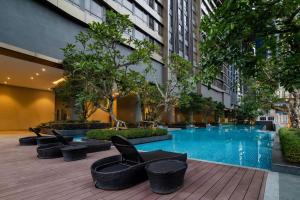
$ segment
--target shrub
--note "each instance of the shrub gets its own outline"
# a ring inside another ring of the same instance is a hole
[[[110,127],[110,124],[108,123],[103,123],[99,121],[79,121],[70,120],[66,121],[54,121],[40,124],[39,127],[43,128],[47,128],[61,130],[66,130],[83,129],[102,129]]]
[[[149,129],[135,128],[131,128],[133,129],[119,130],[108,129],[92,130],[86,133],[87,138],[92,139],[106,140],[110,140],[112,136],[114,136],[119,135],[129,139],[138,138],[148,137],[155,136],[167,135],[168,134],[167,130],[163,129]]]
[[[296,163],[300,163],[300,129],[293,129],[285,128],[281,128],[279,131],[280,140],[282,151],[284,156],[288,161]]]

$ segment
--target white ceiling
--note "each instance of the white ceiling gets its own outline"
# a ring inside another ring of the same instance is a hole
[[[53,82],[61,78],[63,74],[63,70],[45,65],[40,64],[33,62],[28,61],[0,54],[0,84],[4,84],[31,88],[45,90],[49,90],[49,88],[53,88],[55,86]],[[36,75],[37,72],[40,75]],[[45,71],[42,70],[45,69]]]

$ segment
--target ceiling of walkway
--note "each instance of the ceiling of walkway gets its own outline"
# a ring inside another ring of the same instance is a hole
[[[45,90],[51,90],[55,86],[54,82],[62,78],[63,70],[45,65],[9,56],[0,54],[0,84],[10,85],[22,87],[38,89]]]

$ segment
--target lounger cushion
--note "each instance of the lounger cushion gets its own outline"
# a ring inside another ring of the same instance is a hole
[[[179,156],[183,156],[184,154],[177,153],[171,152],[160,150],[155,150],[157,151],[144,152],[140,152],[141,157],[142,157],[144,161],[145,159],[145,162],[157,160],[166,159],[166,158],[169,159],[174,157],[178,158]]]

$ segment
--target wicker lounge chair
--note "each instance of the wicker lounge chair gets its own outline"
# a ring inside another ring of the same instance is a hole
[[[85,153],[89,153],[106,150],[109,150],[111,146],[111,142],[107,141],[88,140],[84,142],[70,142],[65,139],[66,138],[57,132],[58,131],[52,130],[53,134],[55,135],[56,143],[44,144],[40,146],[37,148],[38,158],[45,159],[62,157],[63,155],[62,151],[61,150],[62,148],[67,147],[74,146],[76,149],[76,146],[84,146],[88,147],[81,150],[85,152]]]
[[[121,154],[101,159],[93,163],[91,167],[91,174],[96,188],[111,190],[117,190],[124,189],[130,187],[147,180],[147,174],[145,168],[146,165],[152,162],[160,160],[180,160],[186,163],[187,154],[183,154],[164,151],[160,150],[148,152],[138,152],[134,146],[126,139],[122,137],[118,136],[112,136],[112,142]]]
[[[30,131],[34,133],[35,135],[36,133],[36,136],[32,136],[20,138],[19,140],[19,144],[23,146],[36,145],[37,145],[37,139],[41,137],[43,137],[40,133],[41,129],[39,128],[31,128],[30,126],[29,131]]]
[[[66,147],[66,145],[59,143],[53,143],[49,144],[45,144],[41,146],[37,147],[37,157],[41,159],[49,159],[62,157],[63,155],[61,151],[61,148]]]
[[[87,153],[91,153],[100,151],[109,150],[111,147],[111,143],[110,141],[98,140],[87,140],[80,142],[69,142],[66,140],[64,138],[60,133],[54,130],[52,130],[52,133],[56,136],[57,140],[63,144],[68,145],[83,145],[87,146]]]

